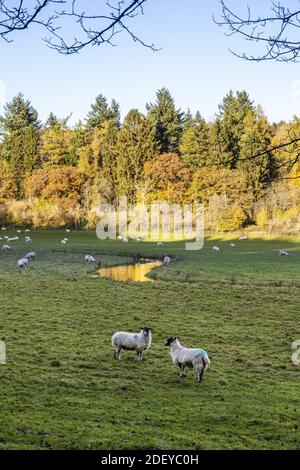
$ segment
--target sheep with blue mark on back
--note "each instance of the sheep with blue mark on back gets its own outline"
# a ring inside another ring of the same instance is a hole
[[[112,345],[115,349],[114,358],[120,360],[122,354],[120,354],[122,349],[126,350],[137,351],[137,358],[138,362],[142,362],[143,354],[146,350],[150,348],[152,340],[151,328],[143,327],[140,333],[135,334],[126,332],[116,332],[112,337]]]
[[[210,363],[208,355],[206,351],[202,349],[198,349],[186,348],[181,345],[178,338],[173,336],[169,338],[165,341],[165,346],[169,346],[171,350],[171,356],[174,364],[180,368],[180,377],[185,377],[185,368],[193,368],[197,370],[197,375],[199,384],[202,381],[203,375]]]

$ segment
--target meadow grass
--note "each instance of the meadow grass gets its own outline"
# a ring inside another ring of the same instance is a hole
[[[300,241],[290,239],[253,239],[238,243],[235,249],[229,248],[229,239],[213,238],[206,241],[204,249],[198,252],[185,252],[183,242],[171,243],[159,248],[153,243],[138,242],[99,241],[93,233],[79,231],[70,234],[54,231],[32,231],[32,246],[26,246],[22,240],[13,245],[14,251],[9,254],[0,253],[0,339],[5,341],[7,349],[7,365],[0,365],[0,449],[300,449],[300,368],[291,364],[291,343],[300,338],[299,300],[300,288]],[[92,268],[84,264],[84,254],[90,254],[107,266],[129,262],[135,253],[151,257],[170,255],[181,259],[151,274],[158,281],[151,283],[115,282],[91,275]],[[183,381],[171,360],[169,351],[162,343],[169,335],[178,335],[185,346],[206,348],[212,362],[201,384],[197,384],[192,370]],[[124,352],[120,362],[114,360],[110,340],[112,333],[120,329],[136,331],[143,326],[151,326],[153,330],[153,343],[142,364],[138,364],[134,353]],[[17,259],[34,248],[39,255],[28,270],[20,272],[16,266]],[[279,259],[279,249],[289,249],[289,259]],[[213,255],[211,248],[216,243],[223,251]],[[70,240],[69,244],[63,247],[59,242],[66,235]]]

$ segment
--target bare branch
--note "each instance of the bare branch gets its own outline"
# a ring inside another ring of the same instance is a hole
[[[154,51],[158,50],[153,44],[149,44],[137,36],[131,29],[131,22],[139,15],[145,14],[143,8],[147,0],[112,0],[101,6],[99,11],[98,1],[94,2],[79,0],[34,0],[20,0],[12,2],[8,0],[0,0],[0,37],[7,42],[12,42],[12,33],[23,31],[36,24],[46,31],[47,36],[44,40],[48,46],[62,54],[72,54],[80,52],[84,48],[90,46],[98,46],[105,43],[113,46],[112,39],[124,30],[134,41]],[[68,31],[71,24],[73,37],[68,38]],[[87,11],[87,6],[90,2],[91,11]],[[14,6],[8,6],[13,2]]]
[[[230,51],[235,55],[240,58],[251,61],[258,61],[273,60],[285,62],[298,62],[300,59],[300,9],[292,11],[287,7],[282,6],[280,2],[272,1],[270,5],[270,15],[261,17],[259,16],[252,16],[249,6],[245,15],[241,15],[231,10],[228,6],[226,0],[220,0],[222,11],[222,20],[213,20],[220,26],[225,26],[228,28],[227,35],[238,35],[242,37],[246,40],[257,44],[263,46],[264,51],[257,55],[250,54],[245,52],[241,53]]]

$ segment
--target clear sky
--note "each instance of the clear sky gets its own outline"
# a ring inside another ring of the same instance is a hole
[[[223,31],[212,21],[212,14],[220,14],[219,0],[148,0],[144,17],[135,18],[134,31],[146,40],[163,48],[155,53],[133,42],[123,34],[119,36],[117,47],[103,46],[86,49],[76,56],[62,56],[46,47],[41,40],[41,32],[37,29],[16,35],[13,44],[0,43],[0,98],[5,87],[7,101],[20,91],[30,99],[39,112],[41,120],[45,120],[51,110],[61,118],[72,112],[72,123],[85,116],[96,95],[102,93],[109,99],[114,98],[120,103],[123,115],[132,107],[145,111],[145,103],[155,100],[155,90],[163,86],[167,87],[174,96],[177,106],[183,109],[199,110],[206,119],[212,119],[223,96],[230,90],[247,90],[254,101],[262,106],[271,121],[288,120],[295,114],[300,114],[300,64],[268,63],[249,63],[236,58],[228,51],[229,47],[245,51],[249,44],[225,36]],[[240,0],[228,0],[231,5],[241,6]],[[260,6],[262,1],[251,0],[249,5]],[[290,4],[299,3],[294,0],[290,0]]]

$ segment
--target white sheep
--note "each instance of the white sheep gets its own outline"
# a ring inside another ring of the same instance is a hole
[[[25,229],[25,232],[28,233],[30,232],[30,229]]]
[[[230,247],[233,248],[235,248],[236,247],[235,243],[230,243]]]
[[[247,236],[243,236],[239,238],[239,240],[244,241],[248,239],[248,237]]]
[[[36,252],[32,251],[34,252],[30,252],[25,255],[25,258],[29,260],[35,260],[36,258]]]
[[[9,242],[14,242],[19,240],[19,237],[17,236],[9,238],[6,240]]]
[[[64,238],[62,241],[61,239],[61,244],[65,244],[64,245],[68,243]]]
[[[70,229],[66,229],[66,233],[70,233],[71,232]]]
[[[22,258],[18,260],[18,267],[22,269],[28,268],[29,264],[29,262],[27,258]]]
[[[8,245],[3,245],[2,247],[2,251],[7,252],[11,252],[12,250],[12,248]]]
[[[282,257],[288,257],[289,255],[288,251],[284,250],[280,250],[279,252],[279,256]]]
[[[112,337],[111,341],[113,346],[115,350],[114,357],[120,361],[121,355],[121,351],[122,349],[126,350],[137,351],[137,358],[138,362],[142,362],[143,357],[143,353],[150,348],[152,340],[151,328],[143,327],[140,333],[116,332]]]
[[[162,247],[163,245],[163,243],[162,242],[158,242],[157,245],[158,247]]]
[[[4,231],[8,230],[7,229],[7,228],[3,226],[1,230]]]
[[[123,237],[122,240],[123,243],[128,243],[128,238],[127,237]]]
[[[198,382],[200,383],[203,377],[203,375],[210,363],[208,355],[206,351],[202,349],[198,349],[186,348],[181,345],[178,338],[173,336],[169,338],[165,341],[165,346],[169,346],[171,351],[171,356],[174,364],[180,368],[180,377],[184,378],[186,373],[185,370],[187,368],[193,368],[197,370],[197,374]]]
[[[85,261],[90,264],[91,263],[96,263],[96,261],[94,257],[90,255],[86,255],[85,257]]]
[[[21,234],[22,232],[19,228],[17,231],[18,234]]]
[[[214,246],[213,245],[212,250],[214,253],[219,253],[221,251],[219,247],[218,246]]]
[[[31,243],[32,241],[30,237],[28,236],[26,236],[25,239],[25,243]]]
[[[166,265],[171,263],[171,258],[169,256],[165,256],[163,260],[163,263]]]

